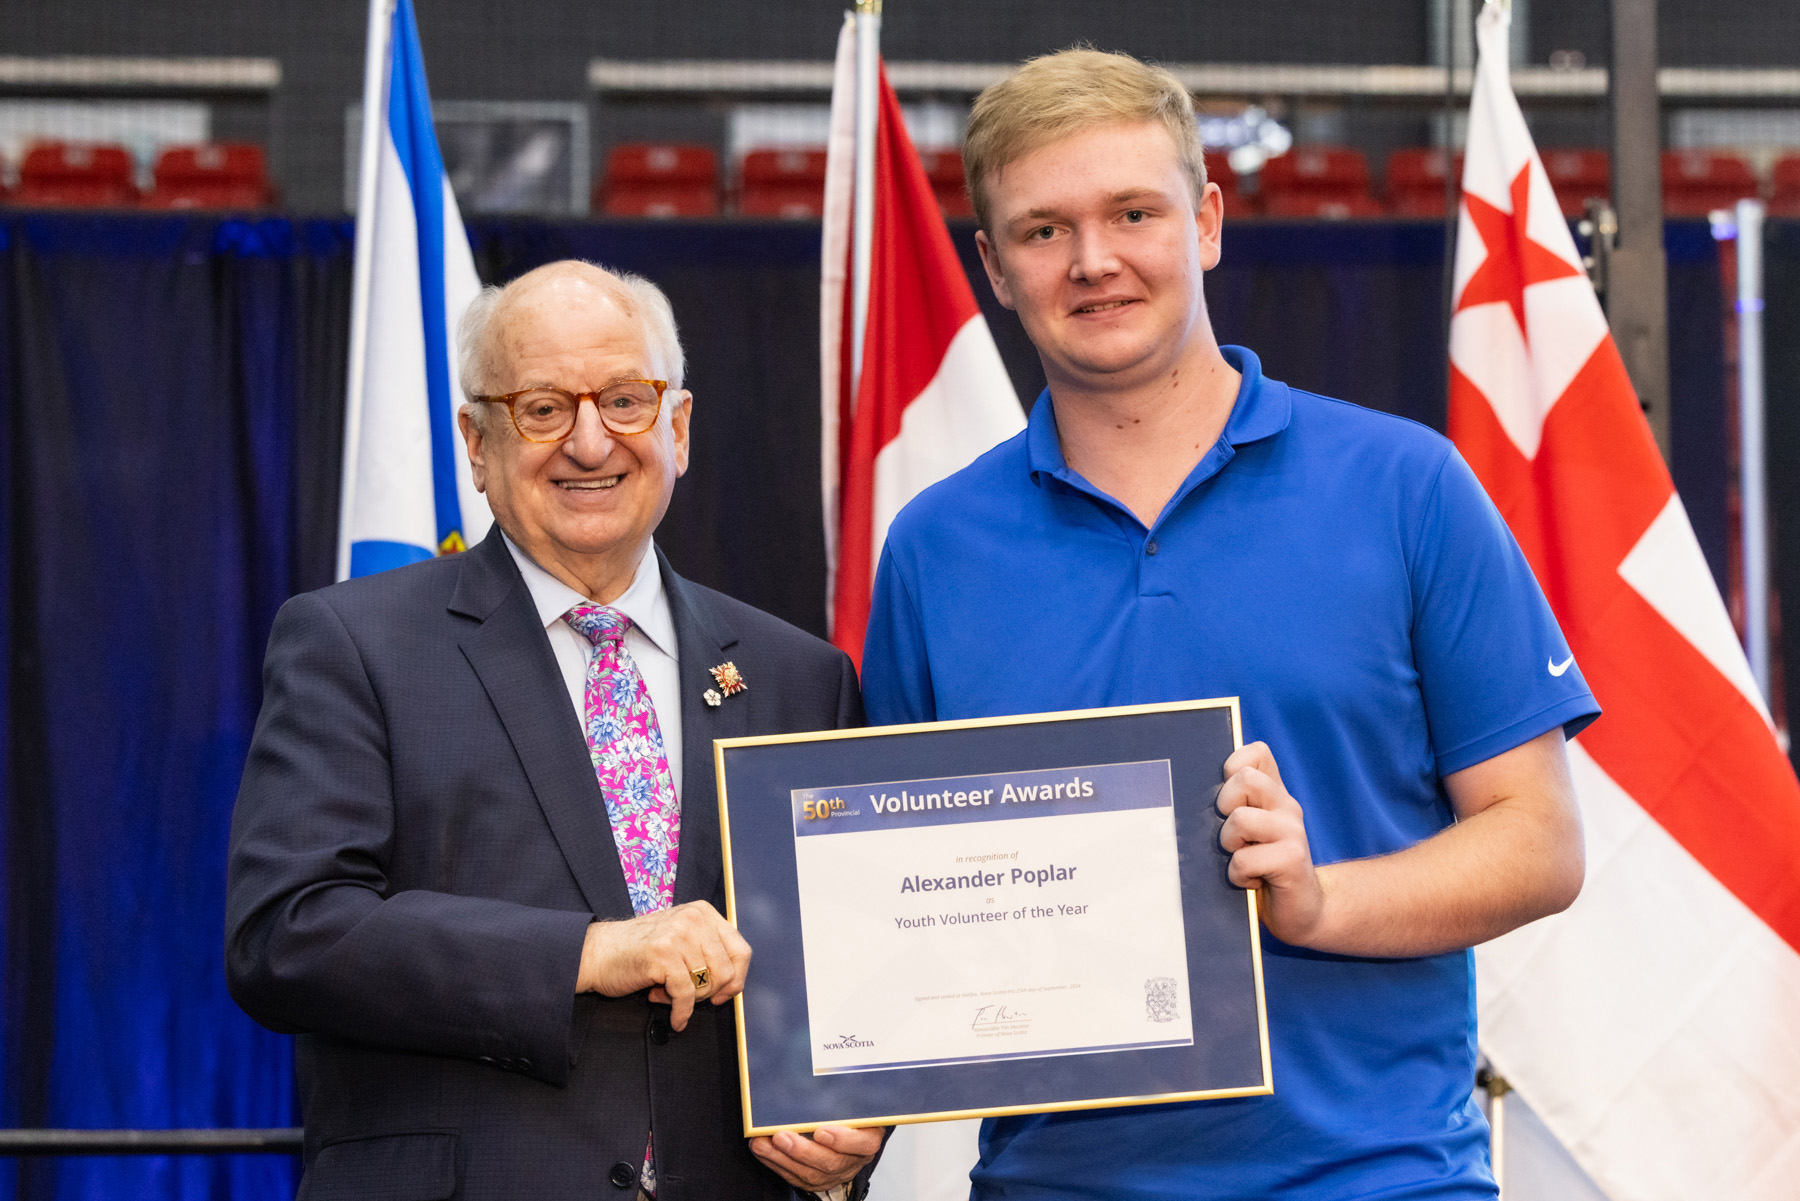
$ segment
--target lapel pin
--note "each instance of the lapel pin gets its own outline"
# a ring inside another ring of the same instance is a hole
[[[729,661],[709,669],[718,686],[719,691],[725,698],[746,691],[747,685],[735,663]]]
[[[707,689],[702,695],[705,703],[710,707],[716,707],[720,705],[722,701],[721,694],[715,689]]]

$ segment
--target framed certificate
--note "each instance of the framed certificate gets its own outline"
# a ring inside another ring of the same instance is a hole
[[[1272,1092],[1255,895],[1229,884],[1215,801],[1224,762],[1241,741],[1238,702],[1233,698],[1049,714],[715,741],[728,913],[755,951],[747,989],[735,1001],[746,1136],[836,1124],[860,1126],[1262,1094]]]

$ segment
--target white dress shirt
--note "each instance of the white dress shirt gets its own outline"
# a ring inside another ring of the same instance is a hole
[[[662,736],[678,805],[682,784],[681,701],[677,642],[670,603],[664,589],[653,544],[647,547],[628,589],[609,605],[631,619],[624,641],[646,685]],[[597,648],[561,619],[573,607],[594,602],[548,573],[502,533],[505,542],[520,570],[545,629],[579,723],[585,726],[585,683],[589,663]]]

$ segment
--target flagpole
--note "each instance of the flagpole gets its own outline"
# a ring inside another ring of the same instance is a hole
[[[349,579],[351,548],[350,514],[352,494],[359,460],[364,381],[368,348],[368,314],[372,277],[373,241],[383,104],[391,55],[389,46],[395,0],[370,0],[367,32],[358,187],[353,254],[353,284],[350,341],[341,468],[336,579]]]
[[[1737,294],[1739,395],[1740,520],[1745,652],[1751,672],[1767,704],[1771,701],[1771,645],[1768,610],[1769,576],[1766,513],[1763,318],[1763,203],[1749,198],[1736,204]]]
[[[1509,1081],[1490,1070],[1486,1086],[1490,1102],[1489,1108],[1491,1165],[1499,1201],[1505,1201],[1506,1096],[1512,1090]]]
[[[1450,323],[1453,318],[1455,256],[1455,240],[1459,222],[1458,199],[1460,180],[1454,177],[1454,118],[1456,111],[1455,69],[1456,65],[1456,40],[1455,3],[1451,0],[1438,0],[1443,13],[1442,48],[1445,76],[1445,82],[1442,112],[1445,216],[1444,221],[1444,259],[1442,275],[1443,327],[1447,346]]]
[[[878,82],[881,0],[857,0],[855,10],[856,34],[855,151],[852,238],[852,336],[851,393],[847,407],[853,413],[860,388],[869,305],[875,201]]]

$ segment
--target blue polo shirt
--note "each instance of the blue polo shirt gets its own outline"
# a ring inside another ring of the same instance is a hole
[[[1436,833],[1454,820],[1440,780],[1561,725],[1572,735],[1599,711],[1577,668],[1562,666],[1570,652],[1519,548],[1468,468],[1447,440],[1416,424],[1269,381],[1249,350],[1224,348],[1243,381],[1226,427],[1150,529],[1065,464],[1048,392],[1034,408],[1027,430],[915,499],[887,534],[865,646],[862,684],[871,721],[889,724],[1239,695],[1245,739],[1267,741],[1304,816],[1316,863],[1396,852]],[[984,1123],[974,1196],[986,1198],[1493,1198],[1484,1120],[1471,1098],[1476,1057],[1473,955],[1466,951],[1413,959],[1360,959],[1295,948],[1262,935],[1274,1089],[1273,1096],[1005,1118]]]

